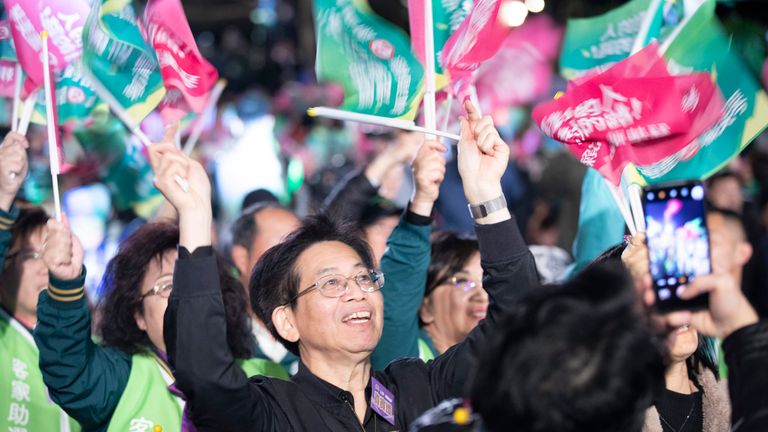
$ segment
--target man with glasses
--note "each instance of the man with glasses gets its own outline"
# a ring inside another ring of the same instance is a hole
[[[512,308],[518,292],[538,284],[534,261],[503,201],[500,180],[508,162],[509,148],[499,137],[489,117],[481,119],[470,104],[466,106],[470,119],[462,119],[462,138],[459,144],[459,164],[467,197],[473,208],[485,275],[483,286],[491,299],[487,318],[462,342],[427,364],[417,359],[397,360],[382,371],[372,370],[370,357],[382,334],[384,303],[381,289],[388,289],[374,269],[370,250],[360,236],[321,216],[309,218],[286,241],[267,252],[255,267],[250,282],[252,306],[275,337],[300,356],[300,369],[290,382],[261,377],[248,379],[236,367],[225,341],[225,324],[210,236],[210,186],[202,166],[180,154],[170,142],[149,147],[156,165],[164,168],[157,173],[157,186],[179,212],[181,235],[179,257],[174,274],[174,285],[165,319],[166,344],[178,387],[187,395],[193,422],[200,431],[383,431],[406,430],[411,421],[444,398],[461,396],[478,350],[487,342],[500,316]],[[185,193],[173,180],[176,175],[185,177],[191,187]],[[435,185],[441,180],[444,168],[436,166],[432,170]]]
[[[39,207],[16,208],[14,202],[28,171],[27,149],[29,145],[25,137],[15,133],[8,133],[0,146],[0,267],[2,271],[0,275],[0,431],[22,430],[37,431],[79,430],[78,426],[65,415],[58,406],[49,401],[38,364],[39,353],[32,336],[32,331],[37,321],[36,315],[38,294],[48,287],[48,270],[42,259],[41,251],[43,246],[48,215]]]

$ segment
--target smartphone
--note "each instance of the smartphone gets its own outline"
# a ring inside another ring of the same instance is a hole
[[[698,180],[689,182],[663,185],[654,185],[643,190],[643,206],[646,224],[647,244],[650,260],[650,272],[656,297],[656,309],[663,313],[678,310],[692,310],[708,308],[708,293],[689,300],[682,300],[679,296],[683,289],[698,276],[711,273],[710,237],[706,222],[705,194],[703,185]]]

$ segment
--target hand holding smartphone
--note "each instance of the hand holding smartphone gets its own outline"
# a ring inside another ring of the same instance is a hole
[[[703,294],[689,300],[680,299],[680,295],[687,285],[697,277],[711,273],[710,238],[706,222],[706,213],[703,184],[697,181],[653,186],[643,189],[643,206],[647,228],[646,239],[650,261],[650,272],[656,297],[655,307],[662,313],[680,310],[695,310],[708,308],[708,294]]]

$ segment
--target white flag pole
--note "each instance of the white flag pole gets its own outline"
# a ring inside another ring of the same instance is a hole
[[[44,76],[44,87],[48,137],[49,156],[50,164],[50,170],[52,181],[55,216],[56,220],[62,222],[62,215],[59,191],[58,178],[60,171],[56,128],[53,102],[51,93],[52,89],[50,63],[48,45],[48,35],[47,31],[42,31],[40,35],[42,42],[42,49]]]
[[[19,127],[19,112],[21,100],[22,80],[22,69],[20,64],[16,63],[14,70],[15,70],[15,82],[14,95],[12,109],[11,126],[11,130],[18,133]]]
[[[425,44],[424,48],[425,58],[425,83],[424,106],[424,116],[425,128],[431,130],[437,129],[436,120],[436,89],[435,52],[434,41],[432,0],[424,0],[424,38]],[[427,136],[427,139],[434,139],[434,136]]]
[[[324,107],[312,107],[307,110],[309,117],[322,117],[345,121],[351,121],[370,124],[423,133],[430,135],[443,137],[456,141],[460,140],[461,136],[441,131],[417,126],[412,122],[404,120],[358,113],[330,108]]]
[[[184,145],[183,152],[189,156],[194,149],[199,139],[203,129],[205,116],[207,116],[211,111],[215,110],[218,102],[228,82],[224,79],[217,81],[206,104],[194,125],[187,140]]]
[[[37,100],[39,89],[35,89],[24,101],[23,108],[21,115],[21,118],[19,119],[17,132],[22,135],[26,135],[34,110]]]

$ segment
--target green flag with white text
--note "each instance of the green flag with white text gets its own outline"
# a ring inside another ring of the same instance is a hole
[[[83,30],[83,47],[82,60],[96,87],[100,83],[109,95],[104,95],[105,101],[109,96],[125,109],[133,121],[138,123],[156,108],[165,94],[160,68],[155,54],[144,39],[137,25],[136,14],[129,0],[96,0]]]
[[[637,168],[648,183],[655,183],[708,177],[722,168],[745,148],[754,138],[768,126],[768,98],[757,80],[740,57],[715,15],[715,0],[707,0],[676,29],[662,47],[671,73],[676,74],[690,73],[694,71],[707,71],[720,89],[726,102],[721,120],[687,147],[675,154],[650,167]]]
[[[412,51],[410,41],[404,32],[375,14],[364,0],[314,0],[315,25],[317,33],[317,48],[316,71],[318,81],[339,83],[344,88],[344,100],[340,108],[359,113],[412,120],[415,116],[423,90],[423,68]]]

